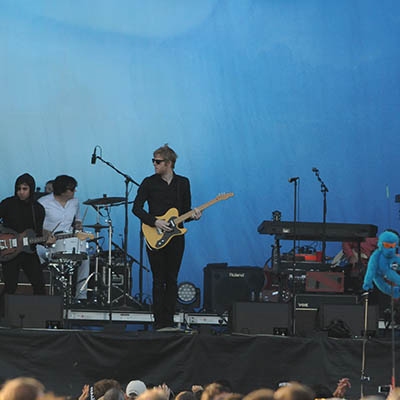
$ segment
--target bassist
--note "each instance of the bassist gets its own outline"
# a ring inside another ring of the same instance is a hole
[[[144,179],[139,188],[133,206],[133,213],[145,224],[156,228],[161,231],[172,231],[167,221],[155,217],[164,215],[170,208],[176,208],[180,215],[191,210],[191,198],[190,183],[188,178],[175,174],[174,170],[177,154],[167,144],[154,151],[152,160],[155,174]],[[147,252],[153,276],[153,301],[154,329],[173,327],[173,320],[177,295],[177,279],[184,251],[184,235],[173,237],[169,243],[163,248],[156,250],[147,247]],[[192,218],[198,220],[201,216],[201,211],[194,208]],[[143,208],[147,202],[148,212]]]
[[[28,229],[32,229],[37,235],[42,236],[43,223],[45,215],[45,209],[34,199],[35,191],[35,182],[33,177],[26,173],[17,178],[15,184],[15,195],[1,201],[0,206],[0,216],[5,227],[21,233]],[[45,288],[42,268],[36,250],[32,253],[22,252],[12,259],[2,263],[2,267],[4,283],[4,288],[1,294],[2,299],[4,294],[14,294],[17,289],[19,273],[21,267],[33,287],[33,293],[39,295],[45,295]]]

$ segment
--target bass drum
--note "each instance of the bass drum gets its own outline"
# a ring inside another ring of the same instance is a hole
[[[81,240],[77,237],[68,238],[58,239],[50,251],[52,260],[70,260],[77,261],[84,260],[88,258],[88,244],[85,240]]]

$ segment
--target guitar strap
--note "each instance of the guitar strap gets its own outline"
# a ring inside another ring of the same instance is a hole
[[[35,209],[35,205],[36,204],[32,203],[32,210],[33,226],[34,230],[36,234],[38,233],[37,229],[37,225]]]
[[[181,180],[177,178],[177,200],[179,215],[182,213],[182,209],[183,203],[182,205],[181,190]]]

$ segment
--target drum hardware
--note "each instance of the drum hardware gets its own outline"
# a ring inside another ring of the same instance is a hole
[[[89,199],[82,203],[86,205],[99,206],[109,206],[114,204],[121,205],[116,203],[121,203],[121,204],[125,201],[125,197],[107,197],[107,195],[103,195],[103,197],[101,198]]]
[[[73,276],[76,268],[80,263],[74,260],[70,260],[68,261],[61,261],[59,262],[53,261],[48,264],[48,267],[51,272],[53,282],[51,282],[52,290],[54,294],[59,294],[63,296],[64,305],[67,311],[72,303],[73,292],[72,294],[73,282]]]
[[[96,233],[102,229],[107,229],[108,227],[108,225],[102,225],[99,223],[95,223],[97,224],[89,225],[83,225],[83,227],[90,228],[94,229]]]

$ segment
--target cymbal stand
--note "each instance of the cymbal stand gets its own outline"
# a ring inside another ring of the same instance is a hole
[[[99,303],[99,262],[100,246],[99,242],[100,236],[100,230],[101,228],[96,227],[95,230],[96,243],[95,260],[94,281],[94,285],[92,295],[92,301],[95,305]],[[96,207],[97,213],[97,224],[99,224],[99,217],[100,213],[99,206]]]
[[[111,299],[112,277],[112,236],[113,232],[112,221],[109,213],[107,209],[108,216],[107,220],[108,228],[108,249],[107,270],[107,306],[108,304],[111,308]]]

